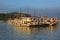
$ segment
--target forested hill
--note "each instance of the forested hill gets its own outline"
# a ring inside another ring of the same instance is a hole
[[[13,19],[23,17],[31,17],[31,15],[30,14],[22,13],[12,12],[10,13],[0,13],[0,20],[4,20],[5,21],[9,19],[9,18]]]

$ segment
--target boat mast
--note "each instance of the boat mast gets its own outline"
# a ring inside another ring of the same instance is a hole
[[[57,13],[57,17],[59,20],[59,13]]]

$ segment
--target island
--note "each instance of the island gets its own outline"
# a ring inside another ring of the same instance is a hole
[[[19,19],[21,17],[31,17],[31,15],[26,13],[21,13],[15,12],[12,12],[8,13],[0,13],[0,21],[6,21],[11,18],[12,19],[18,18]]]

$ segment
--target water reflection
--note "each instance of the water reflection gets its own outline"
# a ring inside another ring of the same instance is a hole
[[[18,35],[20,36],[18,37],[25,38],[26,38],[30,40],[55,40],[54,34],[57,30],[56,31],[57,27],[52,26],[46,27],[25,27],[15,26],[14,28],[15,32],[15,36]]]
[[[60,24],[59,24],[55,26],[41,27],[43,26],[37,27],[20,27],[22,26],[8,24],[4,22],[5,23],[0,23],[0,40],[5,40],[3,39],[10,40],[60,40],[60,34],[59,36],[60,32]]]

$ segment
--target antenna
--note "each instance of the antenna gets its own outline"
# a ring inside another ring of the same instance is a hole
[[[21,12],[21,7],[20,9],[20,14]]]
[[[36,10],[34,8],[34,18],[36,15]]]
[[[57,13],[57,17],[59,20],[59,13]]]
[[[27,8],[27,12],[29,15],[29,8]]]

